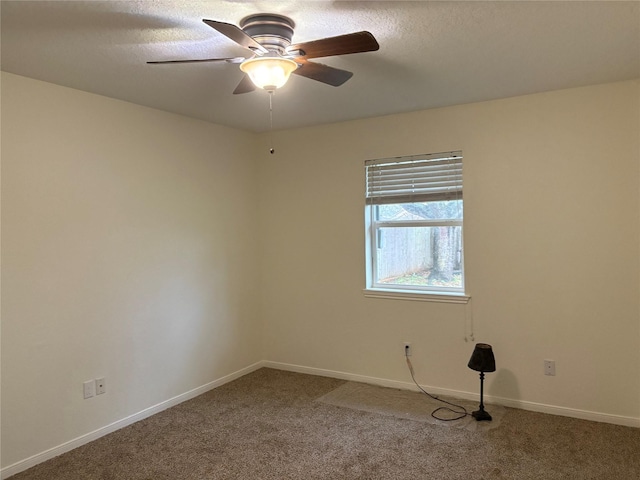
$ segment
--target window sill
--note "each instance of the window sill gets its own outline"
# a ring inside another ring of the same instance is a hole
[[[408,291],[406,290],[400,291],[388,289],[378,289],[368,288],[363,290],[364,297],[377,298],[383,298],[395,300],[423,301],[430,302],[449,303],[464,304],[468,303],[471,297],[469,295],[453,293],[441,293],[443,294],[428,293],[420,291]]]

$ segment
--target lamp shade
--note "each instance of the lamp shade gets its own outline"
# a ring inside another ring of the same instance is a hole
[[[473,352],[468,364],[468,367],[473,370],[481,372],[494,372],[496,369],[494,356],[491,345],[481,343],[476,344]]]
[[[257,57],[245,61],[240,65],[240,69],[244,72],[248,74],[252,82],[259,88],[272,91],[283,86],[287,81],[291,73],[298,68],[298,64],[293,60],[280,57]]]

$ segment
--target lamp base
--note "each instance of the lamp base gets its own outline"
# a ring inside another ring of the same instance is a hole
[[[492,419],[491,415],[482,408],[481,409],[476,411],[472,412],[472,417],[476,419],[478,421],[491,421]]]

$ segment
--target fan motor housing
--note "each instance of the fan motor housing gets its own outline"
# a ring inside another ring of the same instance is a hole
[[[282,54],[291,43],[294,31],[295,25],[293,21],[287,17],[275,14],[256,14],[244,18],[240,23],[240,28],[269,51],[276,51]]]

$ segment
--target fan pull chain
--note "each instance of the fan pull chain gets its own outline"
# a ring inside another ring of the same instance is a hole
[[[271,154],[275,154],[275,150],[273,147],[273,110],[272,99],[274,92],[275,91],[272,90],[268,91],[269,95],[269,105],[270,125],[269,142],[271,146],[269,150]]]

